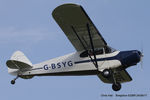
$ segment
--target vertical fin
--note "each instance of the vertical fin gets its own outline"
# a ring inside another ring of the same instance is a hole
[[[11,60],[15,60],[18,61],[23,62],[31,66],[32,66],[32,64],[28,58],[20,51],[15,51],[17,52],[14,52],[11,58]]]

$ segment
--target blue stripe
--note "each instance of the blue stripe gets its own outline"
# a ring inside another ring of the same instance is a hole
[[[101,58],[98,58],[97,61],[101,61],[110,60],[119,60],[119,57],[118,56],[114,56],[114,57]],[[93,62],[90,60],[85,60],[81,61],[73,62],[76,64],[84,63]]]

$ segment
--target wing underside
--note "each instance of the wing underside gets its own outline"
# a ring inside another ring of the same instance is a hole
[[[82,51],[86,49],[89,50],[91,49],[90,41],[88,33],[88,29],[89,28],[93,42],[95,50],[96,49],[101,48],[107,45],[107,44],[97,29],[88,16],[84,10],[80,5],[72,4],[65,4],[58,7],[54,10],[52,14],[54,19],[63,31],[70,41],[74,47],[77,51]],[[86,26],[88,25],[88,27]]]

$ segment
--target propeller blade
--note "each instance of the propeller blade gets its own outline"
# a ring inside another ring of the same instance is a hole
[[[141,57],[141,62],[140,60],[141,68],[142,70],[143,68],[143,57]]]
[[[143,68],[143,59],[144,55],[143,51],[144,53],[143,48],[143,42],[141,45],[141,56],[140,54],[141,58],[140,60],[141,68],[142,70]]]

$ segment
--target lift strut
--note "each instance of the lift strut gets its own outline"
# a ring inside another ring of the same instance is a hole
[[[77,33],[74,27],[72,25],[71,27],[78,39],[83,47],[85,51],[88,51],[88,55],[96,68],[98,68],[98,64],[97,61],[94,47],[92,38],[90,28],[88,22],[86,25],[89,37],[90,41],[90,44],[92,49],[92,53],[94,57],[94,59],[92,58],[90,53],[86,47],[83,43],[81,39]]]
[[[98,68],[97,60],[94,47],[92,38],[90,28],[88,22],[87,24],[87,28],[89,36],[91,46],[93,55],[94,57],[95,67]]]

